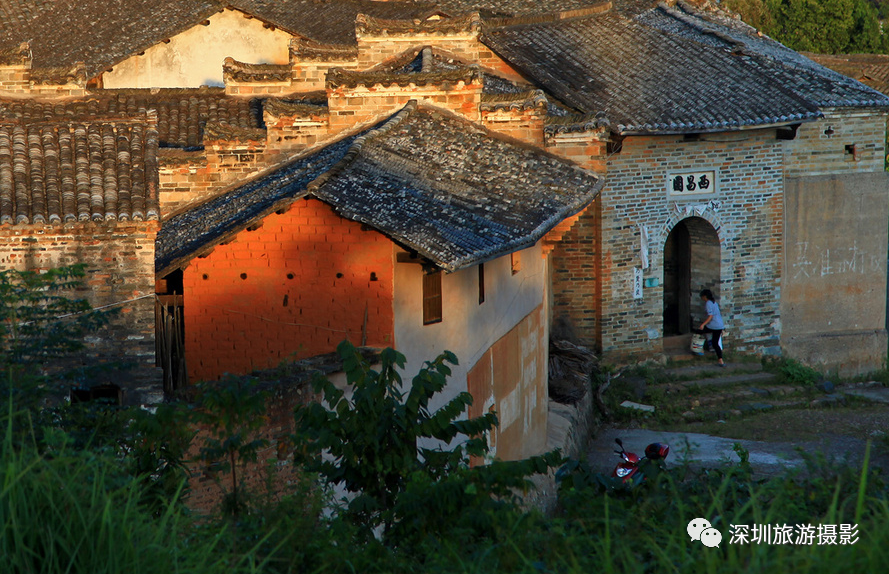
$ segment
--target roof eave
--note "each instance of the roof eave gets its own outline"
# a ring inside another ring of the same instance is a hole
[[[643,129],[622,129],[620,125],[616,126],[615,133],[623,136],[644,135],[678,135],[712,133],[733,132],[772,129],[802,123],[809,123],[817,121],[825,116],[819,111],[817,115],[810,115],[784,121],[760,124],[755,124],[739,126],[718,126],[714,127],[698,126],[693,126],[684,128],[647,130]]]

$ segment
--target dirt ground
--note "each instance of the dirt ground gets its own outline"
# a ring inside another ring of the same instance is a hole
[[[889,447],[889,405],[879,404],[861,404],[852,406],[829,409],[799,409],[779,410],[736,419],[730,419],[725,422],[685,423],[664,426],[663,430],[679,431],[703,433],[721,437],[761,441],[798,442],[818,441],[830,436],[844,436],[865,441],[870,438],[876,443],[884,443]]]

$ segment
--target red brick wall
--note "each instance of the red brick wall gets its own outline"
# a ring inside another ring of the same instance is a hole
[[[367,308],[367,346],[391,346],[393,339],[393,250],[391,241],[374,231],[362,231],[360,224],[339,217],[328,206],[317,200],[299,200],[284,213],[267,216],[259,230],[241,232],[228,244],[218,246],[208,257],[195,259],[184,272],[186,358],[191,381],[214,379],[226,372],[243,373],[278,365],[283,359],[302,358],[333,351],[338,343],[347,337],[356,344],[361,344],[365,312]]]

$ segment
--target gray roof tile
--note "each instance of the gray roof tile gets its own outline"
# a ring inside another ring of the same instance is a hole
[[[224,125],[234,129],[254,129],[262,127],[262,104],[261,100],[226,96],[222,88],[152,89],[96,90],[87,97],[60,103],[55,102],[45,103],[29,100],[21,100],[0,102],[0,117],[28,119],[43,118],[63,118],[75,116],[91,117],[137,114],[152,110],[157,111],[159,146],[164,147],[199,148],[203,145],[203,133],[207,123]]]
[[[157,136],[154,113],[100,118],[87,116],[11,118],[0,119],[0,224],[56,224],[79,221],[158,220]]]
[[[437,109],[413,103],[386,122],[310,154],[215,199],[166,220],[158,238],[157,272],[166,273],[282,206],[309,195],[328,203],[342,216],[369,225],[445,269],[454,271],[531,245],[562,220],[591,203],[602,183],[596,176],[540,149],[498,136],[463,119]]]
[[[613,12],[581,18],[495,27],[485,33],[483,41],[559,100],[585,115],[603,113],[618,133],[678,133],[720,131],[820,118],[819,106],[801,86],[790,79],[781,66],[764,56],[755,61],[732,54],[726,47],[713,45],[710,34],[689,27],[683,20],[676,26],[687,34],[679,34],[649,25],[644,17],[635,19]],[[670,11],[658,8],[661,17],[674,18]],[[811,78],[812,85],[824,80]]]

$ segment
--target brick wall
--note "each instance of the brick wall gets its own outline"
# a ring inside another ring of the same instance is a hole
[[[545,137],[545,144],[547,151],[574,162],[587,169],[599,173],[605,173],[606,167],[607,134],[604,130],[584,131],[586,132],[548,133]]]
[[[316,112],[288,115],[274,115],[265,110],[264,119],[268,135],[267,139],[269,147],[283,152],[288,151],[298,151],[317,144],[330,137],[330,123],[329,112],[325,107]]]
[[[30,61],[25,65],[18,65],[0,66],[0,92],[11,94],[21,94],[30,92]]]
[[[342,86],[328,91],[328,96],[331,132],[336,133],[390,112],[394,113],[411,100],[423,100],[461,115],[472,121],[478,122],[482,86],[481,82],[473,82],[467,85],[461,82],[446,88],[442,86],[386,86],[379,84],[368,87],[362,85],[352,88]]]
[[[301,86],[293,86],[292,81],[245,81],[239,82],[226,78],[225,85],[225,91],[226,95],[247,97],[270,96],[278,97],[289,94],[304,88]]]
[[[166,217],[173,212],[216,195],[231,185],[251,177],[279,160],[281,149],[271,149],[264,139],[238,140],[205,140],[205,149],[203,153],[187,152],[169,152],[161,158],[159,169],[159,200],[162,217]]]
[[[563,239],[554,252],[554,315],[569,315],[586,341],[597,344],[607,356],[648,355],[662,351],[664,302],[663,295],[663,250],[668,234],[679,221],[694,216],[708,221],[720,241],[721,303],[731,339],[745,349],[761,351],[777,348],[783,232],[783,151],[772,130],[702,137],[697,141],[684,141],[681,136],[627,137],[620,152],[609,157],[606,180],[597,211],[588,210]],[[718,193],[711,197],[681,199],[668,196],[667,174],[674,171],[718,169]],[[643,299],[632,298],[633,269],[641,266],[639,254],[641,247],[640,226],[648,228],[650,267],[643,273],[650,286],[643,289]],[[601,243],[601,253],[595,254],[595,243]]]
[[[365,69],[389,59],[393,58],[418,46],[432,46],[448,51],[464,61],[472,63],[479,61],[479,51],[481,46],[478,40],[478,33],[476,31],[463,34],[403,34],[394,33],[382,35],[367,35],[358,33],[358,69]]]
[[[879,113],[833,109],[826,109],[824,119],[801,125],[794,140],[785,142],[785,157],[786,173],[788,177],[851,173],[863,173],[883,170],[885,159],[886,115]],[[847,146],[855,146],[854,151],[846,150]]]
[[[125,391],[124,400],[131,405],[156,400],[161,390],[160,377],[155,365],[154,293],[155,289],[154,256],[158,222],[146,222],[122,222],[115,224],[78,223],[61,226],[41,226],[37,225],[5,226],[0,230],[0,267],[43,271],[53,268],[80,263],[86,264],[85,286],[70,295],[88,300],[94,308],[139,299],[113,307],[118,309],[111,323],[100,332],[87,336],[87,349],[73,363],[91,365],[98,362],[127,361],[136,363],[136,368],[122,374],[108,374],[110,381],[120,385]]]
[[[228,244],[217,246],[209,256],[193,260],[184,272],[185,356],[191,380],[214,379],[226,372],[241,373],[277,365],[284,359],[306,357],[333,351],[338,343],[347,337],[357,344],[361,343],[366,320],[367,346],[392,345],[393,319],[393,251],[391,242],[376,232],[362,230],[360,224],[339,217],[327,206],[318,200],[299,200],[284,213],[267,216],[258,230],[241,232]]]
[[[335,67],[350,70],[356,70],[360,69],[357,61],[302,61],[294,60],[292,63],[292,83],[294,91],[305,92],[309,92],[319,90],[324,90],[326,86],[326,79],[328,70]]]
[[[539,147],[544,147],[544,121],[546,113],[545,109],[534,108],[529,110],[523,109],[514,109],[481,111],[481,123],[489,129]]]

